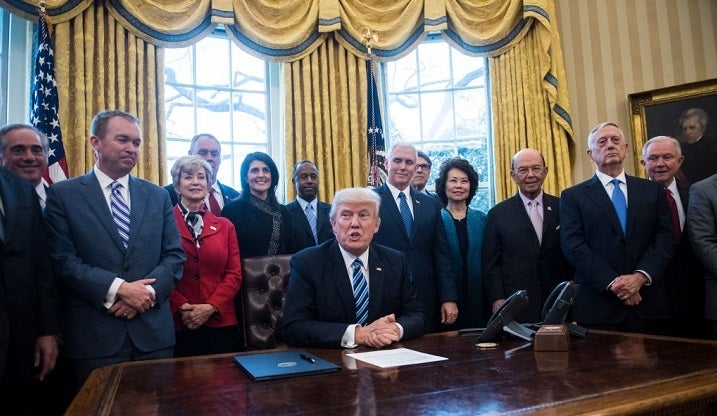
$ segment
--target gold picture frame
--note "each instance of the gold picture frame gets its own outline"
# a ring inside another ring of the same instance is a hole
[[[643,145],[649,138],[661,135],[670,136],[680,139],[679,117],[686,110],[692,108],[701,108],[706,111],[710,119],[704,136],[717,136],[717,78],[701,81],[647,91],[630,94],[628,96],[634,151],[633,150],[636,174],[642,177],[646,176],[640,164],[642,149]]]

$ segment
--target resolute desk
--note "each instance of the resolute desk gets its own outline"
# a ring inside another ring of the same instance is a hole
[[[538,415],[621,414],[717,414],[717,342],[592,331],[583,339],[573,338],[570,351],[563,353],[535,353],[530,343],[514,338],[501,339],[496,349],[482,350],[475,347],[475,336],[461,336],[454,332],[429,335],[397,344],[403,347],[450,358],[444,361],[387,369],[372,368],[347,356],[341,349],[306,349],[312,353],[342,366],[341,372],[253,383],[233,362],[234,354],[126,363],[95,370],[67,410],[68,415],[235,415],[250,414],[273,415],[288,414],[343,415],[366,414],[386,415],[411,414],[534,414]]]

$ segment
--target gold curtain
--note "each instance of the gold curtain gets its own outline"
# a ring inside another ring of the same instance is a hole
[[[365,61],[350,53],[332,37],[307,56],[284,66],[284,74],[286,89],[285,105],[286,119],[286,157],[287,175],[291,175],[291,168],[297,161],[305,159],[313,160],[322,174],[319,193],[328,201],[336,191],[349,186],[365,186],[368,171],[366,138],[367,122],[366,90],[367,84]],[[287,196],[294,197],[295,190],[287,179]]]
[[[164,183],[166,157],[164,145],[163,73],[160,66],[163,61],[163,51],[130,33],[115,20],[99,2],[72,19],[54,26],[55,57],[60,107],[60,124],[62,128],[70,176],[74,177],[90,170],[94,164],[94,156],[88,139],[91,120],[96,113],[105,109],[119,109],[135,115],[140,119],[143,138],[139,161],[133,172],[138,176],[156,183]]]

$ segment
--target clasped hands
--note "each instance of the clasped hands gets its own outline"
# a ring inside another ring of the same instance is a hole
[[[375,348],[379,348],[400,340],[400,330],[396,322],[395,315],[391,314],[376,320],[370,324],[365,326],[356,326],[355,329],[354,339],[357,344],[364,345]]]
[[[189,329],[195,329],[205,324],[216,310],[214,306],[210,304],[194,304],[184,303],[178,310],[181,319],[184,325]]]
[[[119,318],[124,318],[130,320],[142,313],[150,309],[156,300],[156,295],[146,287],[155,282],[155,278],[148,278],[131,282],[123,281],[117,291],[117,299],[113,305],[106,312],[112,314]]]
[[[626,275],[622,275],[616,278],[611,284],[610,289],[626,306],[633,306],[637,305],[641,302],[642,298],[639,291],[645,282],[645,276],[641,273],[638,272]]]

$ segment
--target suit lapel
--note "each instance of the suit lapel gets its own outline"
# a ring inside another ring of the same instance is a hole
[[[418,196],[418,192],[413,189],[414,188],[409,187],[411,197],[413,205],[413,214],[414,222],[412,230],[412,235],[409,237],[412,242],[416,233],[418,229],[423,229],[423,223],[428,220],[426,213],[426,208],[423,203]],[[401,218],[401,223],[403,223],[402,220]],[[399,216],[400,218],[400,211]]]
[[[557,199],[552,198],[544,193],[543,194],[543,237],[552,228],[555,220],[555,213],[557,209]]]
[[[517,193],[511,198],[510,205],[512,212],[513,210],[513,215],[522,225],[526,232],[528,232],[534,237],[533,241],[537,247],[540,245],[531,220],[527,212],[519,193]],[[545,227],[545,220],[544,225]]]
[[[398,224],[402,234],[406,239],[407,241],[411,241],[405,230],[401,216],[396,203],[389,188],[385,184],[380,187],[382,200],[381,203],[386,209],[389,214],[392,218],[390,221],[392,221]],[[415,218],[414,221],[414,230],[416,229],[415,224]]]
[[[93,171],[91,171],[82,177],[80,182],[85,188],[81,193],[88,205],[90,210],[92,210],[110,236],[112,240],[118,248],[123,251],[125,250],[119,236],[116,225],[113,218],[104,193],[100,186],[99,182],[95,176]],[[130,239],[132,234],[130,229]]]
[[[329,275],[334,277],[332,280],[336,287],[341,302],[344,306],[347,316],[353,316],[355,321],[356,310],[353,293],[353,289],[351,285],[351,277],[349,275],[337,242],[334,240],[329,249],[329,261],[327,265]]]
[[[144,217],[145,207],[148,200],[146,189],[138,179],[130,175],[129,180],[130,208],[130,229],[128,245],[128,249],[132,246],[138,235],[141,228],[141,222]]]
[[[642,205],[642,201],[645,196],[646,187],[637,182],[633,177],[626,175],[626,183],[628,191],[627,196],[628,209],[627,210],[627,235],[629,236],[635,228],[635,223],[640,212],[640,208]]]
[[[318,202],[317,207],[318,214],[317,221],[317,234],[320,236],[325,230],[328,226],[330,233],[330,221],[328,220],[329,214],[330,209],[328,205],[325,205]]]
[[[367,269],[369,273],[369,313],[368,324],[381,317],[377,316],[375,312],[380,309],[380,300],[383,299],[384,285],[386,280],[383,275],[383,271],[384,265],[374,246],[369,248],[369,259]]]
[[[291,205],[290,209],[295,212],[295,217],[298,218],[300,226],[305,233],[313,239],[313,234],[305,214],[302,209],[297,199]],[[318,224],[318,217],[317,222]]]
[[[14,214],[18,212],[16,205],[17,201],[11,191],[12,187],[8,178],[9,172],[5,171],[0,177],[0,195],[2,200],[4,215],[4,237],[5,242],[12,233],[15,226],[15,221]]]
[[[594,175],[591,181],[584,185],[585,192],[588,197],[604,214],[608,221],[613,227],[617,231],[624,236],[623,231],[613,205],[597,175]],[[628,219],[628,230],[629,228],[629,217]],[[629,216],[629,208],[628,210],[628,218]]]

